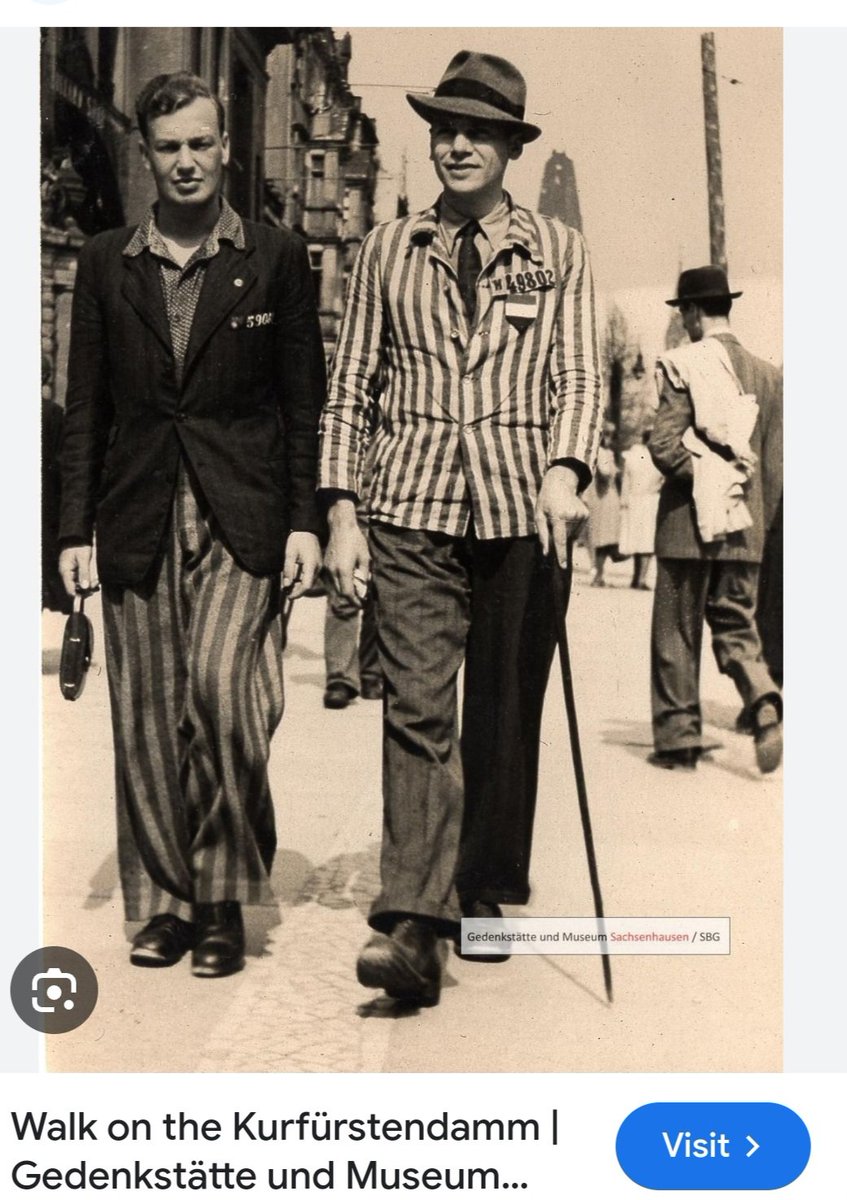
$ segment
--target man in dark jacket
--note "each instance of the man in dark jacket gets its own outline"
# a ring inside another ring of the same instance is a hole
[[[729,328],[729,311],[739,292],[731,292],[723,269],[709,266],[682,272],[673,305],[679,308],[688,337],[706,353],[691,354],[692,346],[659,359],[659,406],[650,442],[651,457],[666,477],[660,496],[656,532],[657,578],[653,612],[651,666],[654,751],[651,761],[659,767],[694,769],[702,753],[699,668],[704,620],[709,623],[718,669],[732,678],[751,717],[759,769],[767,773],[777,768],[782,756],[782,700],[765,662],[755,619],[759,570],[766,536],[773,526],[782,490],[782,379],[777,369],[746,351]],[[695,457],[716,463],[718,478],[735,479],[724,496],[727,530],[720,534],[713,526],[715,493],[703,488],[698,499],[694,473],[702,470]],[[731,432],[743,407],[756,417],[748,438]]]
[[[325,387],[324,358],[306,248],[298,236],[242,220],[220,194],[229,148],[221,104],[200,78],[181,73],[152,79],[136,101],[143,159],[154,179],[158,201],[137,228],[108,231],[89,242],[81,252],[74,299],[64,442],[60,569],[69,593],[96,586],[92,547],[95,529],[115,748],[120,871],[127,919],[147,922],[133,940],[131,961],[138,966],[171,966],[191,948],[194,974],[222,976],[243,966],[244,940],[241,903],[266,903],[276,835],[267,775],[268,744],[283,712],[279,579],[294,597],[310,587],[320,563],[315,489],[317,425]]]

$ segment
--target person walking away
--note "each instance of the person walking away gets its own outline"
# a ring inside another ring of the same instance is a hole
[[[658,767],[695,769],[702,754],[702,720],[699,692],[699,664],[704,622],[709,624],[718,669],[732,679],[752,720],[758,768],[765,774],[777,769],[782,757],[782,696],[764,660],[755,618],[759,570],[765,538],[773,526],[782,489],[782,379],[775,367],[749,353],[730,330],[729,313],[740,292],[731,292],[724,270],[708,266],[683,271],[671,306],[678,307],[691,344],[663,354],[658,364],[659,405],[650,442],[651,457],[665,478],[660,495],[656,536],[657,574],[651,636],[651,686],[654,747],[651,761]]]

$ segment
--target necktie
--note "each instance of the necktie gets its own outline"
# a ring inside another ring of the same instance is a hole
[[[482,267],[481,257],[474,239],[480,228],[477,220],[470,220],[459,230],[458,277],[459,286],[469,323],[473,324],[476,311],[476,283]]]

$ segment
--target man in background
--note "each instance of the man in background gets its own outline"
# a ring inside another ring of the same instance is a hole
[[[782,380],[776,368],[747,352],[729,328],[729,313],[740,292],[731,292],[723,269],[709,266],[683,271],[671,306],[678,307],[692,345],[668,352],[658,360],[659,405],[650,442],[652,458],[665,477],[659,500],[656,537],[657,575],[652,624],[651,675],[652,715],[655,751],[650,760],[658,767],[695,769],[703,752],[699,684],[699,668],[704,620],[709,624],[718,669],[734,681],[752,723],[758,767],[766,774],[776,769],[782,758],[782,699],[763,657],[756,616],[759,569],[766,537],[774,524],[782,489]],[[749,403],[755,404],[755,421],[747,439],[731,431],[737,414]],[[697,489],[699,479],[729,481],[712,488]],[[717,507],[725,519],[723,531],[713,525]]]

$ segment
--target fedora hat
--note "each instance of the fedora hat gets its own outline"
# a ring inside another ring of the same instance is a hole
[[[508,127],[521,136],[523,143],[537,139],[541,132],[539,127],[524,121],[526,93],[526,84],[522,74],[507,60],[493,55],[463,50],[453,57],[432,96],[407,92],[406,98],[414,110],[425,119],[431,122],[446,114],[495,122]]]
[[[720,266],[705,266],[684,271],[680,274],[677,287],[677,296],[673,299],[667,300],[666,304],[676,307],[685,302],[716,298],[736,299],[744,293],[730,291],[726,273]]]

